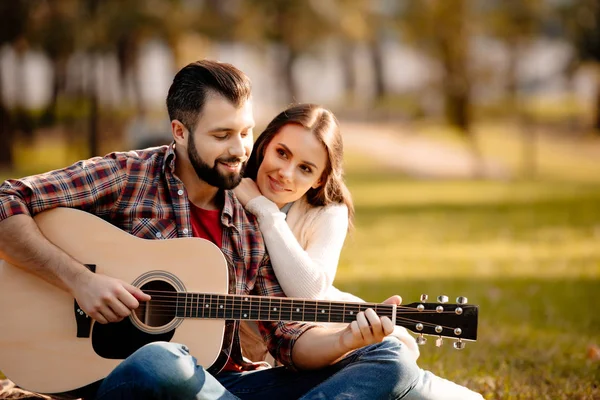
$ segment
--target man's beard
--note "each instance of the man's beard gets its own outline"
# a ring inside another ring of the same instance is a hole
[[[194,140],[193,135],[190,134],[188,144],[188,157],[196,173],[199,178],[212,186],[227,190],[232,189],[239,185],[242,179],[244,171],[246,167],[246,161],[242,164],[239,173],[223,174],[218,169],[218,163],[220,162],[231,163],[242,160],[236,157],[226,158],[218,158],[212,167],[202,159],[198,153]]]

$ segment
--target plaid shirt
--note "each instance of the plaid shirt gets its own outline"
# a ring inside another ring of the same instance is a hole
[[[165,239],[192,236],[189,203],[184,185],[174,174],[175,164],[174,145],[127,152],[118,152],[78,162],[66,168],[16,180],[7,180],[0,187],[0,220],[19,214],[35,215],[43,211],[58,207],[76,208],[93,214],[137,237],[149,239]],[[221,222],[223,226],[222,251],[234,266],[236,278],[236,293],[266,296],[284,296],[271,266],[259,228],[254,216],[246,212],[231,191],[225,191]],[[264,323],[259,325],[270,352],[284,365],[293,367],[291,355],[295,340],[314,325],[298,323]],[[231,354],[232,361],[243,369],[255,368],[241,359],[239,340],[236,329]]]

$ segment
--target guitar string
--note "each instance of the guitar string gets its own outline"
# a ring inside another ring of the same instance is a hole
[[[175,307],[184,307],[187,305],[178,303],[185,302],[200,304],[200,299],[202,298],[202,304],[206,304],[206,296],[210,296],[209,303],[213,303],[215,300],[214,296],[224,296],[223,300],[218,298],[217,302],[230,303],[233,301],[234,305],[239,305],[235,302],[239,301],[240,305],[248,302],[241,299],[245,298],[250,298],[250,304],[256,303],[256,299],[263,306],[265,302],[282,301],[281,307],[285,306],[296,307],[288,303],[298,302],[319,304],[318,302],[331,304],[332,307],[365,307],[365,304],[374,306],[366,308],[380,307],[392,309],[393,305],[379,303],[343,303],[326,301],[297,299],[273,297],[258,297],[250,295],[241,295],[203,294],[196,297],[184,297],[180,296],[176,293],[170,292],[166,292],[174,294],[171,296],[154,296],[149,302],[157,302],[161,301],[164,304],[175,304]],[[409,310],[415,310],[415,308],[400,305],[396,305],[396,309]],[[474,307],[469,305],[460,305],[464,309],[468,309]],[[426,312],[418,310],[414,312],[421,313]],[[438,312],[434,310],[428,310],[426,311]],[[429,304],[437,305],[435,303],[424,303]]]
[[[247,306],[253,310],[259,309],[262,312],[270,311],[273,306],[273,304],[241,303],[226,304],[199,302],[191,302],[183,304],[177,301],[172,302],[152,300],[149,302],[154,310],[161,310],[165,311],[182,309],[189,311],[207,309],[217,309],[229,311],[241,310],[243,306]],[[283,304],[277,307],[280,310],[271,310],[275,312],[279,311],[286,312],[328,314],[330,313],[363,312],[370,308],[377,312],[382,313],[388,312],[393,315],[391,307],[366,307],[363,305],[357,307],[338,305],[334,305],[324,308],[308,305],[310,308],[303,304],[300,311],[292,311],[299,305],[287,304]],[[397,308],[396,315],[403,314],[455,314],[455,310],[446,310],[439,312],[436,310],[426,310],[420,311],[412,307]]]
[[[231,313],[238,311],[240,313],[244,311],[248,313],[256,312],[257,313],[264,313],[268,312],[281,313],[304,314],[327,315],[334,314],[334,316],[351,315],[350,311],[357,313],[364,312],[366,310],[349,310],[342,308],[334,308],[321,312],[315,309],[294,311],[294,307],[280,307],[276,311],[264,305],[245,310],[235,305],[221,308],[213,306],[207,307],[201,307],[192,305],[184,306],[170,306],[151,306],[152,313],[161,312],[161,315],[170,315],[179,310],[186,313],[200,313],[204,310],[208,310]],[[444,314],[442,315],[455,314],[452,310],[439,312],[432,310],[426,310],[422,311],[413,311],[407,312],[401,311],[396,313],[397,318],[402,315],[421,315],[425,314],[429,315]],[[389,309],[373,309],[379,316],[387,316],[391,318],[393,315]]]
[[[292,301],[285,301],[281,304],[276,304],[264,302],[230,301],[200,301],[188,299],[161,300],[153,299],[147,302],[152,304],[155,308],[162,307],[163,309],[174,308],[217,308],[236,309],[247,305],[252,308],[260,307],[261,309],[266,308],[277,307],[282,309],[303,308],[310,307],[310,311],[334,311],[345,310],[354,311],[353,308],[357,310],[370,308],[374,309],[376,308],[381,311],[393,311],[392,307],[386,304],[364,305],[369,303],[333,304],[323,307],[318,307],[318,303],[310,304],[290,304]],[[428,313],[454,313],[454,310],[445,310],[441,312],[432,309],[420,311],[413,307],[406,307],[399,306],[396,310],[408,310],[404,313],[413,313],[417,314]],[[463,309],[468,309],[472,307],[467,306]]]
[[[342,321],[329,320],[327,321],[313,320],[295,321],[297,320],[283,318],[283,319],[276,318],[272,319],[246,318],[235,318],[232,316],[229,317],[225,315],[217,316],[193,316],[193,315],[181,317],[170,314],[162,314],[151,313],[143,315],[155,317],[159,316],[175,318],[186,318],[209,319],[221,319],[225,320],[229,319],[243,321],[266,321],[275,322],[280,321],[305,322],[328,323],[349,323],[355,320],[348,321],[340,320]],[[456,327],[447,326],[425,321],[415,320],[410,318],[400,317],[397,316],[396,321],[399,322],[403,322],[412,326],[413,323],[421,323],[425,327],[432,327],[441,326],[446,329],[452,330]]]
[[[270,320],[276,321],[281,320],[286,320],[294,321],[292,308],[286,308],[282,307],[278,310],[265,309],[265,307],[253,310],[248,310],[248,315],[256,314],[256,318],[252,317],[248,318],[242,318],[243,309],[226,307],[221,308],[209,307],[195,307],[189,304],[187,307],[181,306],[181,310],[185,313],[183,316],[175,316],[172,309],[159,308],[153,307],[149,313],[144,313],[144,315],[169,317],[182,317],[211,319],[213,318],[226,319],[229,315],[230,319],[249,320],[262,320],[257,316],[268,311]],[[334,314],[334,320],[329,313],[328,320],[321,321],[316,317],[327,315],[326,313],[320,313],[312,310],[308,312],[297,311],[296,314],[302,314],[304,322],[339,322],[344,322],[343,318],[349,315],[345,313],[338,313],[342,310],[333,310]],[[434,323],[426,321],[422,321],[406,317],[407,314],[455,314],[451,311],[447,311],[439,313],[435,311],[421,312],[409,312],[396,313],[396,321],[421,323],[427,326],[441,326],[448,329],[453,329],[452,327],[440,325],[439,323]],[[279,318],[271,318],[271,311],[279,312]],[[310,321],[310,318],[305,318],[307,314],[315,317],[315,321]],[[234,311],[239,311],[239,318],[234,318]],[[380,312],[380,316],[393,317],[389,315]],[[282,313],[284,317],[288,313],[290,318],[282,318]],[[206,310],[210,312],[206,317]],[[342,321],[337,321],[338,318],[342,318]],[[385,312],[390,310],[381,310]]]

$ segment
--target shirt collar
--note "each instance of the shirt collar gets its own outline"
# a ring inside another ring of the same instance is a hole
[[[221,221],[224,226],[236,229],[237,230],[237,226],[236,219],[240,219],[240,212],[243,212],[243,207],[239,201],[235,196],[232,190],[224,190],[224,200],[223,209],[221,215]]]
[[[176,155],[175,150],[175,142],[173,141],[169,146],[165,154],[165,157],[163,165],[163,169],[162,171],[164,175],[166,168],[169,168],[170,172],[174,174],[175,168],[175,159]]]

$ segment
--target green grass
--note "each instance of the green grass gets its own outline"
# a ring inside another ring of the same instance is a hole
[[[413,181],[383,168],[368,157],[347,154],[348,183],[356,204],[356,229],[348,239],[341,258],[336,285],[372,301],[382,300],[393,294],[402,294],[405,303],[416,301],[421,293],[428,293],[431,299],[446,293],[452,300],[459,295],[467,296],[470,302],[480,306],[478,341],[459,351],[454,350],[448,339],[443,347],[436,348],[431,339],[421,350],[420,366],[481,392],[489,399],[600,399],[600,362],[587,359],[587,346],[600,344],[600,313],[598,309],[600,289],[600,173],[597,162],[593,163],[570,148],[561,148],[560,163],[548,158],[542,166],[544,180],[505,182],[449,182]],[[44,170],[47,163],[55,163],[57,168],[68,161],[52,160],[42,154],[28,154],[27,173]],[[69,158],[69,152],[53,152],[55,158]],[[511,152],[498,150],[500,156],[509,156]],[[575,167],[561,171],[563,165]]]
[[[478,342],[467,344],[464,351],[455,351],[448,339],[443,348],[436,348],[431,339],[421,350],[420,366],[479,391],[489,399],[600,399],[600,362],[586,359],[587,346],[600,344],[600,313],[597,308],[600,291],[600,185],[559,182],[422,182],[408,180],[403,176],[363,174],[349,166],[348,184],[355,200],[357,214],[356,226],[343,251],[336,282],[339,287],[373,301],[383,300],[393,294],[400,294],[406,303],[416,301],[421,293],[427,293],[431,299],[442,293],[453,299],[461,294],[480,307]]]

